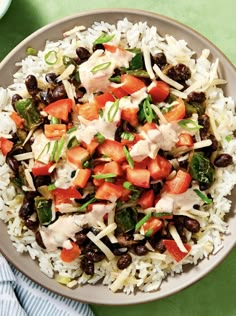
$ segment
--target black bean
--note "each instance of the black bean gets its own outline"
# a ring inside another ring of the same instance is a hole
[[[13,107],[15,107],[16,102],[22,99],[22,97],[18,94],[14,94],[12,97],[11,104],[12,102]]]
[[[79,47],[77,48],[76,49],[76,53],[79,58],[80,58],[81,62],[83,62],[89,59],[90,55],[91,55],[89,51],[85,48],[83,47]]]
[[[51,89],[47,89],[46,91],[40,91],[39,95],[42,102],[47,105],[48,104],[53,102],[53,98],[52,91]]]
[[[119,244],[118,247],[113,248],[112,252],[115,254],[113,255],[120,256],[127,253],[128,249],[127,247],[123,247],[121,248]]]
[[[221,154],[216,157],[214,161],[214,165],[217,167],[226,167],[232,164],[233,164],[233,159],[231,155],[227,154],[223,153],[225,154]]]
[[[46,248],[42,239],[42,237],[39,231],[38,230],[35,234],[35,238],[37,243],[41,248],[46,249]]]
[[[161,192],[162,186],[161,182],[159,182],[151,184],[152,189],[154,190],[154,194],[157,195]]]
[[[25,84],[28,91],[30,95],[35,96],[38,92],[38,85],[36,77],[33,75],[28,75],[25,80]]]
[[[187,98],[187,102],[192,103],[190,102],[202,103],[206,100],[206,96],[204,92],[191,92],[188,96]]]
[[[28,218],[28,219],[25,220],[25,226],[29,229],[33,231],[36,231],[37,230],[39,226],[39,222],[38,220],[34,221],[33,221]]]
[[[128,253],[127,253],[123,255],[118,259],[117,263],[117,267],[122,270],[127,268],[132,262],[132,258],[130,254]]]
[[[84,89],[80,88],[81,89],[76,90],[76,99],[78,99],[82,98],[85,93]]]
[[[105,258],[105,254],[100,251],[89,251],[85,253],[85,257],[92,262],[98,262],[104,259]]]
[[[88,275],[93,275],[94,273],[94,263],[89,260],[85,257],[83,257],[80,264],[81,270],[83,271]]]
[[[134,249],[136,254],[139,256],[142,256],[147,254],[148,252],[148,250],[145,245],[137,245]]]
[[[157,242],[155,245],[154,249],[160,252],[160,253],[164,253],[166,250],[166,248],[164,244],[162,239],[158,241]]]
[[[200,225],[198,221],[197,220],[186,217],[184,221],[184,225],[186,229],[193,233],[195,233],[199,232],[200,229]]]
[[[27,201],[23,203],[19,211],[19,217],[20,217],[25,220],[31,216],[34,212],[35,211],[34,206],[31,201],[28,201],[27,199]]]
[[[167,64],[167,60],[165,54],[161,52],[159,53],[158,53],[153,56],[152,55],[151,61],[152,59],[152,65],[157,64],[161,69]]]
[[[181,63],[180,63],[176,65],[171,67],[167,72],[167,76],[168,76],[173,79],[173,80],[178,82],[183,81],[184,81],[188,80],[191,76],[191,72],[188,66],[185,65]]]
[[[51,83],[56,83],[56,80],[58,76],[56,73],[48,73],[45,75],[45,79],[48,83],[53,84]]]
[[[203,114],[205,115],[200,116],[198,120],[199,125],[203,126],[202,127],[200,130],[200,135],[202,139],[206,139],[208,136],[210,127],[210,123],[209,116],[207,114]]]
[[[80,246],[81,245],[83,245],[88,238],[86,234],[87,233],[79,232],[78,233],[77,232],[75,236],[76,242],[76,244]]]
[[[103,44],[95,44],[93,47],[93,52],[100,49],[101,50],[105,50],[105,48]]]
[[[34,181],[36,188],[46,185],[52,184],[51,183],[51,177],[48,175],[44,176],[39,176],[35,177]]]
[[[58,86],[52,91],[52,97],[53,101],[55,101],[66,98],[67,96],[67,94],[63,84]]]
[[[199,183],[199,187],[201,191],[205,191],[205,190],[209,189],[210,185],[209,183],[201,182]]]
[[[13,170],[15,174],[18,174],[19,167],[19,163],[15,158],[11,156],[7,156],[7,157],[6,161],[8,165],[12,170],[12,172]]]

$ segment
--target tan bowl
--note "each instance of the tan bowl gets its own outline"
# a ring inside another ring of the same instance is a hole
[[[124,305],[142,303],[163,298],[182,290],[202,278],[218,265],[234,247],[236,242],[236,201],[235,194],[232,194],[232,212],[228,215],[227,220],[231,234],[224,236],[224,248],[215,255],[201,261],[197,266],[189,265],[184,268],[184,273],[167,278],[162,284],[160,290],[150,293],[146,293],[138,292],[137,294],[128,296],[122,293],[112,293],[107,287],[100,285],[93,286],[87,285],[73,290],[59,284],[52,279],[50,279],[41,272],[37,263],[32,260],[28,255],[23,255],[17,252],[13,246],[7,233],[7,226],[2,222],[0,222],[0,229],[1,233],[0,244],[0,249],[3,254],[18,269],[34,281],[54,292],[72,299],[90,303],[110,305]],[[161,35],[170,34],[179,39],[183,39],[187,41],[191,49],[199,53],[205,48],[210,49],[213,59],[219,58],[220,62],[219,70],[220,76],[229,82],[225,88],[225,95],[231,95],[236,101],[236,91],[235,87],[236,73],[235,68],[219,49],[205,38],[193,30],[169,18],[148,12],[131,9],[101,9],[103,10],[90,11],[76,14],[65,18],[50,24],[42,28],[31,35],[23,41],[4,59],[0,65],[0,73],[5,75],[0,77],[0,86],[7,87],[12,81],[12,76],[17,70],[15,63],[25,57],[25,51],[27,47],[33,47],[37,49],[43,49],[46,40],[49,39],[55,41],[61,38],[64,31],[71,29],[76,25],[84,25],[88,27],[95,21],[106,21],[110,23],[116,23],[117,20],[127,17],[132,22],[147,21],[150,26],[152,25],[156,26],[158,31]]]

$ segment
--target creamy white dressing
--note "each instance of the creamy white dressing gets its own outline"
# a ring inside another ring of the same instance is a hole
[[[54,183],[56,187],[60,188],[65,189],[69,188],[72,184],[73,178],[71,175],[72,173],[75,169],[72,165],[68,164],[64,163],[66,164],[61,164],[57,167],[55,176],[55,180],[56,180]]]
[[[139,104],[147,97],[146,88],[146,87],[143,88],[137,91],[129,96],[126,96],[120,99],[119,104],[119,109],[122,109],[139,108]]]
[[[117,109],[114,105],[114,102],[109,101],[107,102],[106,103],[103,109],[103,118],[106,122],[110,124],[111,123],[116,123],[116,124],[120,121],[121,117],[121,115],[120,104],[122,99],[118,102]],[[117,129],[117,126],[116,127]]]
[[[173,212],[174,204],[174,199],[172,197],[166,196],[162,196],[160,200],[156,203],[155,207],[155,211],[158,213],[171,213]]]
[[[125,67],[128,68],[130,62],[134,55],[133,53],[119,49],[115,49],[117,50],[113,53],[106,50],[105,51],[101,50],[96,50],[91,56],[88,60],[80,65],[79,70],[81,80],[81,84],[86,90],[88,94],[93,93],[100,91],[105,92],[110,84],[109,78],[111,77],[113,73],[115,68]],[[109,65],[104,69],[99,70],[95,72],[92,71],[99,65],[105,64]]]

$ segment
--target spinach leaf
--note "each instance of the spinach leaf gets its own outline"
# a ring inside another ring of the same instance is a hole
[[[190,173],[193,179],[197,180],[202,183],[207,183],[205,184],[211,185],[212,184],[214,180],[214,176],[215,172],[214,167],[209,160],[210,159],[205,158],[203,154],[199,153],[194,153],[190,163]]]
[[[135,209],[131,208],[126,208],[116,212],[115,217],[115,221],[117,225],[117,230],[120,232],[124,232],[124,233],[134,229],[137,222],[137,213]]]
[[[129,64],[129,70],[142,69],[143,67],[143,60],[142,53],[140,49],[131,49],[127,50],[129,51],[135,54],[135,55],[131,60]]]

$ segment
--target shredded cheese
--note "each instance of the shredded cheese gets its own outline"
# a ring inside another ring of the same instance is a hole
[[[76,97],[75,88],[68,80],[62,80],[62,82],[64,85],[68,98],[72,100],[74,103],[74,97]]]
[[[26,160],[34,158],[34,156],[33,152],[29,152],[25,153],[16,155],[14,155],[14,158],[18,161]]]
[[[117,224],[116,223],[112,223],[114,224],[111,224],[107,226],[98,234],[95,237],[96,240],[99,240],[105,236],[106,236],[111,233],[117,228]]]
[[[11,139],[12,137],[12,135],[8,134],[0,133],[0,137],[6,138],[7,139]]]
[[[183,243],[174,225],[172,224],[170,224],[169,227],[169,231],[171,235],[175,241],[177,245],[180,250],[181,251],[185,253],[187,253],[188,252],[186,248],[185,248]]]
[[[159,78],[164,81],[178,90],[179,90],[183,89],[183,85],[182,85],[175,81],[170,78],[164,74],[158,66],[156,63],[153,67],[154,70]]]
[[[64,80],[69,78],[69,77],[73,72],[75,68],[75,65],[72,64],[71,63],[57,79],[57,82]]]
[[[115,281],[111,284],[110,289],[113,292],[115,292],[123,287],[124,283],[130,274],[131,270],[130,266],[129,268],[122,270],[122,271],[118,276]]]
[[[196,149],[197,149],[210,146],[212,143],[213,142],[209,139],[205,139],[207,140],[203,140],[199,142],[195,143],[194,144],[193,148]]]
[[[147,71],[151,80],[155,79],[155,75],[152,68],[151,62],[151,58],[149,48],[143,43],[142,47],[143,51],[144,61],[146,68]]]
[[[24,171],[27,182],[29,186],[32,191],[36,191],[33,181],[32,177],[29,170],[27,169],[24,170]]]
[[[159,118],[161,123],[166,124],[169,122],[166,120],[164,116],[160,110],[156,105],[152,104],[151,105],[151,106],[154,111]]]
[[[217,130],[217,128],[213,113],[214,112],[210,109],[208,109],[207,112],[208,115],[210,120],[210,124],[214,135],[215,136],[217,141],[220,141],[220,136]]]
[[[171,88],[170,91],[170,93],[174,94],[174,95],[183,99],[186,99],[188,95],[185,93],[175,89]]]
[[[102,251],[110,261],[114,258],[114,254],[111,251],[101,240],[95,238],[97,237],[90,231],[89,233],[88,231],[87,237]]]

